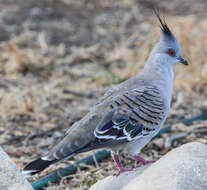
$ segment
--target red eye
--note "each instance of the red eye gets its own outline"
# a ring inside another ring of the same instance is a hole
[[[173,58],[175,56],[175,52],[174,49],[170,48],[167,50],[168,55],[172,56]]]

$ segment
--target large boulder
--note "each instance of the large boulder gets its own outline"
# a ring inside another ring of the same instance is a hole
[[[105,179],[98,182],[89,189],[92,190],[120,190],[124,187],[144,171],[150,165],[146,165],[146,166],[141,167],[138,169],[128,172],[124,173],[117,177],[115,176],[109,176],[105,178]]]
[[[17,167],[9,157],[3,150],[4,149],[0,148],[0,190],[33,190],[32,186],[29,183],[23,176]]]
[[[113,176],[108,177],[97,183],[91,187],[91,190],[104,190],[106,189],[115,190],[163,190],[207,190],[207,146],[201,143],[195,142],[193,143],[189,143],[182,146],[173,150],[168,153],[155,163],[147,167],[142,167],[137,169],[132,172],[128,172],[121,175],[117,177]],[[118,187],[117,184],[121,184]]]

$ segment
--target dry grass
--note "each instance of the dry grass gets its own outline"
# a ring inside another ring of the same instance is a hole
[[[16,31],[12,32],[9,40],[3,40],[0,44],[0,122],[0,132],[1,136],[0,143],[20,168],[26,163],[44,153],[62,137],[67,128],[86,114],[89,109],[108,88],[139,73],[147,59],[152,48],[159,38],[159,28],[156,20],[145,10],[145,6],[134,1],[119,1],[119,5],[111,1],[85,1],[77,3],[69,0],[61,1],[57,4],[53,1],[45,1],[33,7],[31,0],[27,2],[29,13],[21,5],[25,2],[21,1],[15,6],[1,3],[5,11],[3,16],[11,19],[14,24],[20,15],[31,14],[26,20],[21,20],[21,32]],[[207,30],[207,20],[192,11],[188,16],[175,16],[171,14],[166,16],[170,27],[182,44],[184,54],[190,63],[188,67],[177,65],[175,69],[174,94],[172,108],[167,123],[173,123],[178,120],[206,111],[207,79],[207,68],[206,64],[207,40],[206,36]],[[148,158],[158,159],[170,149],[187,142],[198,141],[206,143],[206,131],[194,132],[205,128],[207,122],[201,122],[190,127],[181,126],[173,128],[172,135],[191,130],[190,135],[174,141],[168,148],[165,143],[170,137],[164,136],[151,142],[143,151],[143,155]],[[114,173],[115,167],[112,161],[109,159],[99,164],[99,168],[91,168],[87,171],[80,171],[70,180],[64,178],[59,186],[52,186],[47,189],[86,189],[98,180]],[[130,159],[123,159],[124,164],[134,165],[135,163]],[[42,176],[58,167],[54,166],[41,174]],[[86,153],[75,158],[77,159],[92,153]],[[165,4],[160,1],[160,7]],[[95,6],[97,11],[92,11]],[[33,134],[41,134],[34,137]],[[59,167],[67,165],[63,163]],[[176,0],[175,5],[179,4]],[[51,8],[46,10],[47,6]]]

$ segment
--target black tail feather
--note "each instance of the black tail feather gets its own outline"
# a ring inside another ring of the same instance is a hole
[[[42,171],[48,167],[52,164],[58,161],[56,160],[51,160],[53,161],[48,160],[44,160],[41,158],[38,159],[33,161],[26,166],[23,170],[23,174],[28,175],[33,175]]]

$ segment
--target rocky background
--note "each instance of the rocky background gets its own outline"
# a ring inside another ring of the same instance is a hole
[[[178,38],[182,45],[184,54],[190,63],[188,67],[181,65],[176,65],[172,106],[166,125],[173,124],[177,121],[195,116],[207,111],[207,102],[206,98],[207,92],[207,66],[206,61],[207,45],[207,2],[203,0],[177,0],[171,1],[151,0],[82,0],[78,1],[68,0],[26,0],[0,0],[0,136],[0,145],[20,168],[33,159],[43,154],[63,137],[68,127],[87,113],[89,109],[104,93],[109,88],[139,73],[153,46],[159,38],[159,25],[150,8],[153,5],[159,8],[165,17],[169,26]],[[172,132],[154,140],[143,150],[141,155],[148,159],[158,159],[174,148],[188,142],[197,141],[207,144],[207,121],[199,121],[188,127],[182,124],[173,125]],[[115,173],[116,168],[111,157],[94,167],[88,167],[88,171],[80,171],[70,179],[64,178],[59,186],[51,186],[46,189],[63,189],[74,190],[82,189],[86,190],[97,181]],[[66,166],[69,161],[51,167],[39,175],[35,176],[29,180],[33,181],[57,168]],[[123,164],[134,166],[135,162],[122,154]],[[84,153],[74,159],[79,159],[92,153]]]

